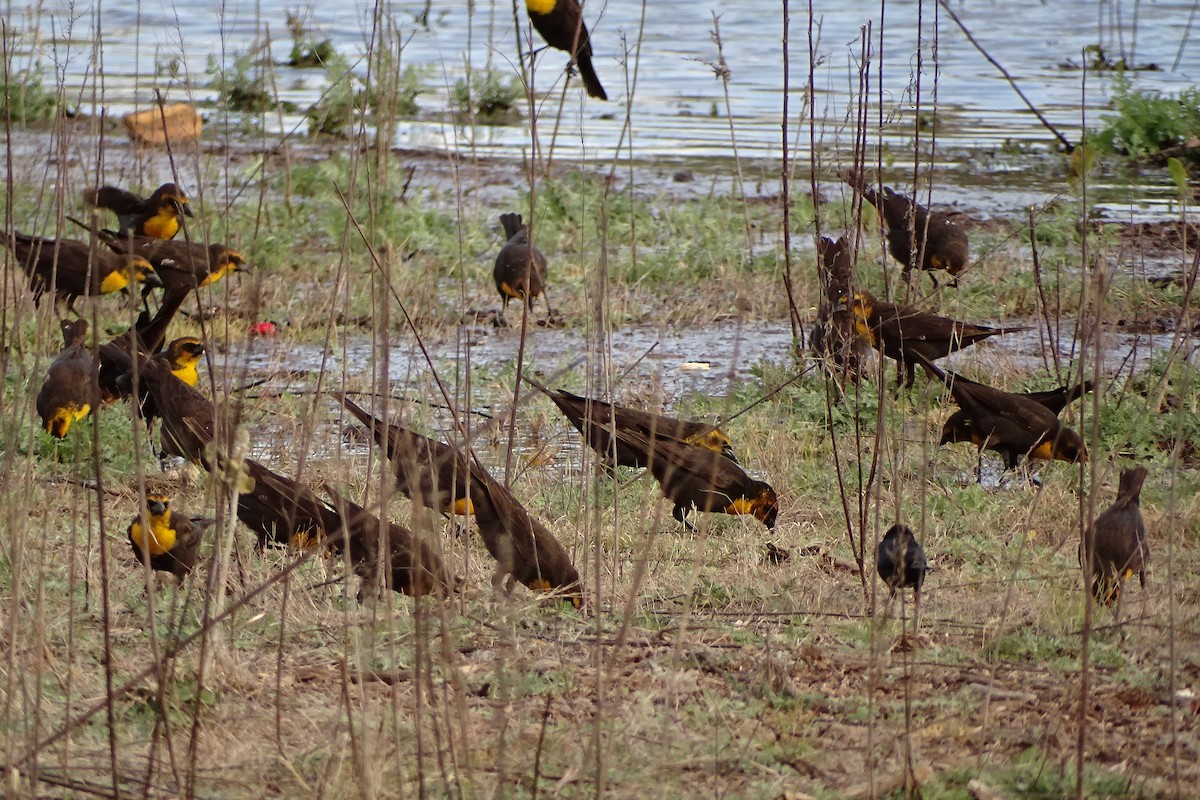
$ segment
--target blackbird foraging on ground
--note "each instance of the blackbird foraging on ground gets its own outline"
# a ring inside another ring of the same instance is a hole
[[[912,588],[914,592],[914,628],[919,620],[919,597],[926,575],[930,568],[922,547],[909,527],[901,524],[895,524],[885,534],[878,544],[876,550],[876,568],[879,576],[889,588],[891,598],[895,597],[897,590]]]
[[[887,227],[888,248],[893,258],[902,265],[905,281],[916,264],[928,273],[936,288],[938,283],[932,272],[938,270],[947,270],[953,278],[952,285],[957,287],[957,276],[966,268],[969,252],[967,235],[944,213],[934,212],[885,186],[881,197],[857,172],[851,171],[844,176],[845,181],[878,210]]]
[[[163,285],[153,266],[144,258],[133,254],[117,254],[94,248],[85,242],[66,239],[56,240],[14,233],[0,232],[0,243],[9,248],[30,279],[36,306],[44,293],[53,292],[56,301],[66,300],[66,309],[75,314],[74,302],[80,297],[111,294],[139,282],[148,287]]]
[[[199,552],[203,531],[212,525],[215,520],[202,518],[191,518],[181,512],[172,510],[169,498],[163,494],[147,494],[145,516],[140,515],[131,522],[127,532],[131,547],[136,558],[144,564],[148,557],[151,568],[156,571],[172,573],[180,583],[193,570]]]
[[[1112,505],[1098,516],[1084,534],[1079,551],[1081,566],[1086,570],[1090,569],[1093,595],[1098,602],[1110,605],[1119,599],[1124,581],[1133,575],[1137,574],[1142,588],[1146,589],[1150,556],[1145,525],[1140,512],[1140,492],[1147,474],[1145,466],[1121,471],[1117,496]]]
[[[579,396],[561,389],[551,390],[525,375],[525,381],[551,399],[608,467],[623,466],[639,468],[647,465],[651,459],[651,450],[637,447],[628,437],[621,437],[621,432],[639,432],[645,439],[662,438],[675,439],[719,453],[736,464],[737,460],[728,437],[719,428],[707,423],[678,420],[667,416],[625,407]],[[614,423],[618,433],[614,446],[612,431]]]
[[[36,398],[36,407],[44,430],[59,439],[65,438],[72,424],[88,416],[99,396],[96,374],[91,351],[86,346],[88,322],[82,319],[71,322],[64,319],[60,323],[64,340],[63,348],[50,367]]]
[[[532,312],[534,298],[543,295],[547,273],[546,257],[530,243],[528,227],[523,224],[521,215],[514,213],[501,214],[500,220],[507,240],[496,259],[493,272],[494,282],[502,300],[502,316],[511,298],[524,301]]]
[[[989,327],[961,321],[878,300],[869,292],[861,290],[852,295],[843,297],[841,302],[847,306],[854,319],[857,332],[873,347],[898,363],[898,385],[903,388],[912,385],[915,377],[915,368],[920,359],[934,361],[992,336],[1029,330],[1029,327]]]
[[[852,271],[850,241],[844,236],[835,241],[824,236],[817,242],[819,278],[824,291],[810,338],[810,350],[814,356],[831,365],[836,372],[853,381],[858,381],[869,344],[857,331],[853,316],[840,299],[851,295]]]

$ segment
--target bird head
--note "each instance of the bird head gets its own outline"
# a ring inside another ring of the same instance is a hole
[[[126,269],[128,274],[132,280],[148,286],[159,287],[163,286],[162,280],[157,274],[152,264],[141,256],[131,256],[127,258]]]
[[[160,517],[169,512],[170,508],[170,500],[166,495],[155,493],[147,494],[146,501],[146,508],[152,518]]]
[[[769,529],[774,529],[778,512],[778,498],[776,493],[767,483],[759,482],[758,493],[751,500],[751,513]]]
[[[193,214],[189,206],[189,200],[185,193],[174,183],[168,183],[159,187],[151,198],[155,200],[155,207],[160,210],[168,210],[173,212],[177,215],[192,217]]]

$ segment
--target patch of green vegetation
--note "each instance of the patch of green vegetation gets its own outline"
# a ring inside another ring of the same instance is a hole
[[[45,121],[55,116],[59,108],[59,101],[55,92],[47,87],[41,65],[34,63],[28,67],[14,71],[8,71],[6,79],[0,79],[0,89],[2,100],[0,104],[0,119],[9,119],[16,124],[23,125]]]
[[[1155,155],[1169,148],[1180,146],[1200,136],[1200,87],[1189,87],[1174,95],[1136,88],[1128,77],[1121,75],[1115,81],[1112,99],[1115,114],[1104,116],[1104,127],[1088,136],[1088,140],[1102,152],[1117,154],[1139,159]],[[1191,147],[1182,150],[1182,157],[1193,164],[1200,164],[1200,148]]]
[[[311,68],[323,66],[335,57],[335,51],[330,40],[317,38],[308,27],[307,22],[311,9],[303,13],[298,9],[286,11],[286,21],[292,40],[292,44],[287,63],[292,68]]]
[[[365,97],[362,79],[355,74],[348,61],[339,54],[332,54],[322,62],[326,73],[328,85],[320,100],[307,110],[308,130],[310,135],[324,135],[344,138],[352,133],[357,111],[361,109]]]
[[[524,93],[523,85],[519,76],[503,71],[490,68],[473,71],[456,81],[451,93],[452,106],[456,113],[462,116],[475,119],[484,124],[511,124],[520,119],[521,115],[517,103]]]
[[[267,90],[258,50],[251,50],[244,53],[236,54],[230,66],[222,66],[215,55],[209,55],[206,72],[210,77],[210,86],[217,94],[217,103],[231,111],[252,114],[261,114],[276,108],[279,100]]]

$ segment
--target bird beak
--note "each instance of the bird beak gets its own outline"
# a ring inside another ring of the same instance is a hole
[[[180,203],[181,210],[183,214],[188,217],[194,217],[194,214],[191,209],[189,204],[185,203]]]
[[[144,277],[142,281],[145,286],[156,287],[163,287],[164,285],[161,278],[157,274],[156,272],[148,272]]]
[[[157,516],[165,512],[166,506],[161,500],[149,500],[147,503],[147,509],[152,515]]]
[[[740,463],[737,459],[732,447],[729,443],[722,446],[722,455],[732,461],[736,464]]]

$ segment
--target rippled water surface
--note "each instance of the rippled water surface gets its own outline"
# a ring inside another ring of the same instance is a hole
[[[644,7],[631,0],[588,0],[585,15],[592,32],[597,68],[611,99],[607,104],[584,98],[576,79],[566,94],[554,152],[566,157],[608,161],[624,142],[625,154],[651,158],[731,156],[731,119],[739,156],[771,160],[780,156],[784,39],[780,4],[749,0],[707,3],[655,0]],[[1049,146],[1053,141],[1001,76],[936,3],[878,2],[814,3],[813,26],[815,105],[818,143],[849,149],[863,30],[871,25],[870,121],[898,159],[910,158],[917,110],[926,117],[936,108],[938,146],[947,154],[1005,145]],[[279,97],[307,106],[316,100],[327,83],[323,71],[282,67],[291,46],[285,17],[293,2],[151,4],[114,0],[101,6],[51,1],[38,14],[13,12],[12,21],[20,36],[18,66],[32,49],[47,70],[58,71],[86,113],[101,104],[117,114],[150,103],[157,88],[173,99],[212,100],[210,63],[228,64],[269,37]],[[1089,75],[1084,105],[1084,72],[1063,65],[1082,62],[1084,47],[1101,44],[1114,59],[1123,53],[1134,65],[1155,64],[1161,69],[1136,73],[1138,83],[1168,91],[1195,82],[1200,68],[1199,36],[1185,43],[1191,0],[1127,3],[1026,0],[961,0],[950,5],[976,38],[1010,72],[1028,96],[1067,137],[1076,142],[1085,112],[1090,124],[1098,122],[1110,79]],[[515,156],[530,149],[528,126],[459,126],[448,122],[449,89],[469,65],[513,71],[516,48],[511,4],[476,2],[470,15],[463,0],[446,2],[397,2],[386,6],[404,40],[401,64],[429,66],[427,92],[419,96],[420,118],[402,122],[394,142],[401,147],[470,149],[492,155]],[[373,4],[358,1],[316,4],[308,24],[365,73]],[[808,111],[803,90],[809,68],[809,21],[805,4],[794,3],[790,23],[790,146],[804,159],[809,148],[808,130],[797,123]],[[548,50],[538,58],[535,85],[546,94],[539,136],[547,143],[560,96],[564,53]],[[722,83],[715,77],[714,13],[718,14],[724,61],[728,71],[729,115]],[[271,117],[266,125],[287,130],[301,119]],[[626,100],[630,95],[630,131],[624,133]],[[164,69],[177,64],[176,78]]]

